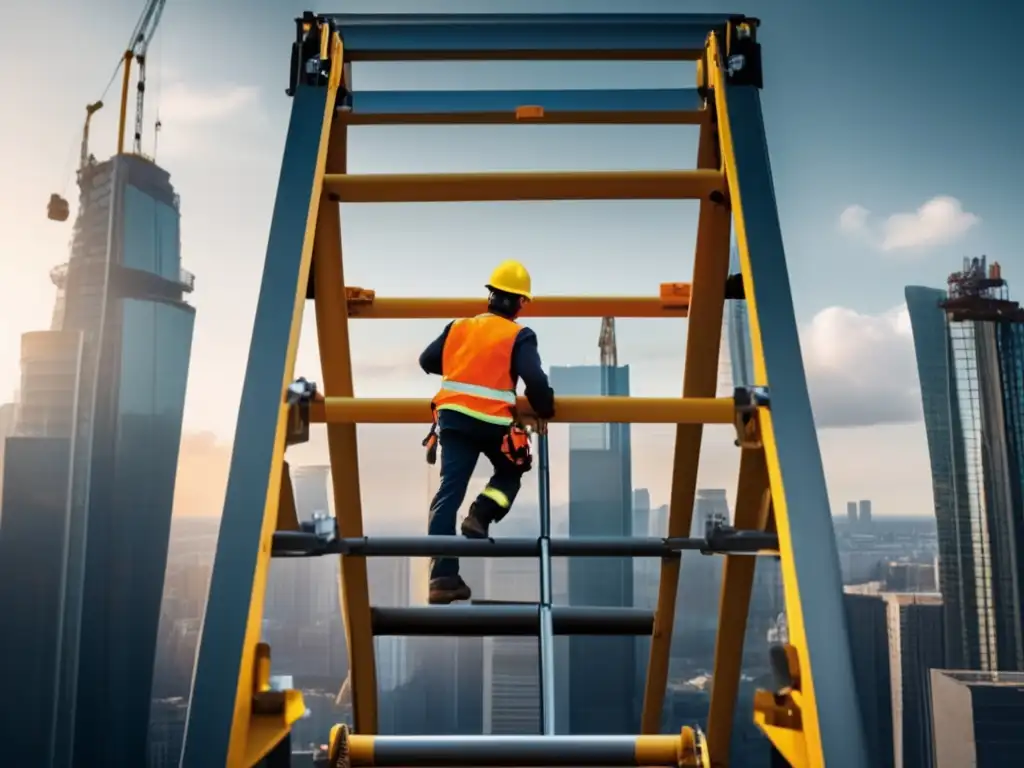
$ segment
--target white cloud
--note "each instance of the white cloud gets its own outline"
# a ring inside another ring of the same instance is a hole
[[[865,207],[858,205],[851,205],[845,209],[840,216],[839,221],[840,231],[845,234],[857,236],[865,232],[867,229],[870,213]]]
[[[245,110],[254,108],[258,102],[259,90],[254,86],[226,85],[205,88],[195,86],[179,81],[164,88],[160,95],[161,121],[186,125],[202,124],[222,121]]]
[[[906,307],[902,306],[878,315],[866,315],[844,307],[831,307],[819,312],[801,332],[802,351],[816,423],[820,427],[846,427],[918,421],[922,412],[912,336]]]
[[[860,239],[885,252],[920,250],[954,242],[980,222],[980,217],[965,210],[958,199],[948,196],[938,196],[929,200],[912,212],[896,213],[881,221],[875,221],[870,211],[861,205],[851,205],[840,214],[838,225],[843,234]]]

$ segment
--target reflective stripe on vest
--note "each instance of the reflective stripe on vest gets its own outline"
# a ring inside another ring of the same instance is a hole
[[[512,423],[516,397],[511,372],[512,353],[520,328],[514,321],[490,314],[455,321],[449,331],[443,354],[443,369],[445,374],[440,390],[433,400],[437,410],[454,410],[483,421],[505,425]]]

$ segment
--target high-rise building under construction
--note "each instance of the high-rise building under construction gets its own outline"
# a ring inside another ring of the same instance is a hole
[[[0,706],[0,738],[11,766],[144,765],[153,667],[195,310],[183,300],[193,287],[193,277],[181,268],[178,200],[167,172],[140,155],[119,154],[104,163],[88,162],[79,171],[80,200],[69,261],[50,273],[59,293],[50,330],[25,334],[22,343],[22,379],[13,436],[7,439],[0,530],[0,617],[17,631],[0,633],[0,671],[5,682],[20,692],[16,700]]]
[[[947,665],[953,669],[1024,670],[1024,413],[1024,309],[1011,300],[998,263],[987,264],[985,257],[965,260],[963,270],[950,275],[947,291],[910,285],[905,291],[914,339],[932,473],[939,542],[940,584],[944,600]]]

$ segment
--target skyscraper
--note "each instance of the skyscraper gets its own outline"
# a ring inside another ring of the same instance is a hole
[[[484,668],[484,708],[483,721],[484,733],[504,735],[535,734],[540,732],[539,647],[536,637],[488,637],[483,640]],[[535,560],[514,559],[492,559],[487,562],[487,593],[490,600],[537,601],[539,592],[538,564]]]
[[[574,424],[569,426],[569,536],[631,536],[633,527],[633,495],[631,469],[630,424]],[[630,637],[570,637],[569,642],[569,732],[574,734],[636,731],[638,724],[635,677],[635,639]],[[633,601],[633,564],[630,558],[572,558],[569,562],[569,600],[572,605],[629,607]],[[629,366],[604,369],[600,366],[573,366],[551,368],[552,387],[562,395],[629,395]],[[594,659],[617,658],[617,664],[605,666],[601,675],[593,675]]]
[[[869,500],[860,500],[858,503],[858,521],[862,526],[866,527],[870,526],[872,519],[872,502]]]
[[[858,505],[856,501],[847,502],[847,519],[851,526],[856,524],[858,519]]]
[[[49,478],[31,471],[6,478],[0,533],[0,616],[19,627],[26,610],[40,611],[49,636],[19,655],[0,653],[0,675],[37,702],[32,706],[42,719],[30,734],[22,729],[23,719],[0,712],[0,738],[14,749],[10,759],[21,764],[18,749],[30,750],[32,766],[142,765],[145,761],[152,677],[194,316],[183,296],[193,289],[193,277],[180,268],[179,202],[166,172],[141,156],[121,155],[103,163],[92,163],[79,171],[80,202],[69,261],[50,274],[59,291],[51,330],[29,334],[23,338],[21,394],[14,439],[8,442],[8,464],[19,450],[51,469]],[[23,684],[29,669],[52,669],[53,686]],[[28,543],[42,536],[42,527],[57,558],[40,558]],[[28,593],[35,584],[56,584],[36,604]],[[41,516],[34,502],[44,485],[49,515]]]
[[[942,617],[941,598],[935,594],[880,592],[876,583],[845,587],[844,601],[859,703],[876,765],[903,768],[932,765],[932,736],[929,712],[929,670],[940,665],[945,655],[943,635],[941,631]]]
[[[1024,562],[1024,401],[1024,310],[1008,298],[1006,285],[997,262],[987,267],[985,257],[965,260],[963,270],[950,276],[947,291],[909,285],[905,291],[915,346],[931,465],[939,544],[940,586],[944,597],[947,665],[954,668],[1024,670]]]

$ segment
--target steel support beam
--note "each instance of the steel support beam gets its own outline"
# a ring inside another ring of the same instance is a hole
[[[357,91],[347,97],[335,119],[351,125],[456,124],[512,124],[522,122],[542,124],[699,124],[704,118],[703,99],[696,89],[637,89],[607,90],[586,90],[482,91]]]
[[[182,768],[205,768],[212,765],[253,766],[287,735],[296,709],[304,711],[299,692],[288,692],[282,706],[270,714],[255,711],[254,695],[260,688],[261,670],[269,669],[269,660],[260,661],[257,652],[262,629],[262,618],[273,533],[276,527],[283,470],[287,414],[281,396],[292,380],[313,247],[313,233],[320,200],[330,127],[341,74],[337,66],[322,87],[299,87],[293,101],[241,399],[223,513],[192,686],[181,761]]]
[[[538,604],[508,604],[504,605],[462,605],[372,609],[372,622],[374,635],[381,636],[538,636],[540,629],[540,609]],[[552,607],[552,627],[554,635],[649,635],[654,621],[650,611],[630,608],[567,607]]]
[[[556,423],[665,423],[688,424],[733,424],[735,419],[735,405],[733,399],[706,397],[688,399],[598,396],[594,397],[559,397]],[[432,419],[429,400],[406,398],[357,398],[331,396],[309,403],[310,422],[317,423],[400,424],[430,423]],[[518,411],[524,415],[532,415],[532,410],[525,398],[520,397]]]
[[[756,383],[771,388],[771,408],[761,408],[761,428],[780,547],[790,646],[794,649],[798,664],[800,733],[776,725],[759,714],[760,723],[778,749],[791,761],[840,768],[863,768],[869,764],[847,637],[839,562],[822,463],[806,381],[764,129],[759,90],[753,86],[728,84],[724,69],[724,52],[714,37],[709,48],[711,82],[717,106],[723,158],[736,225],[736,236],[749,312]],[[702,290],[695,279],[695,296]]]
[[[707,34],[713,30],[722,30],[733,14],[392,14],[331,14],[326,17],[337,26],[345,42],[347,56],[353,61],[480,60],[588,60],[696,60],[703,56]]]
[[[381,537],[347,538],[325,540],[311,532],[279,531],[274,535],[273,554],[279,557],[294,556],[343,555],[354,557],[452,557],[531,558],[540,556],[540,540],[533,538],[471,539],[455,536]],[[777,555],[777,538],[775,534],[756,531],[730,531],[717,540],[700,538],[591,537],[551,538],[550,543],[551,557],[667,557],[682,551],[699,551],[708,554],[752,554]]]
[[[631,171],[511,172],[435,174],[331,174],[325,178],[325,188],[341,203],[483,202],[591,200],[658,199],[674,200],[706,198],[725,189],[721,172],[708,170],[686,171]]]
[[[477,768],[482,765],[496,768],[570,766],[677,766],[686,764],[684,740],[680,735],[622,736],[366,736],[350,733],[347,737],[351,768]]]

